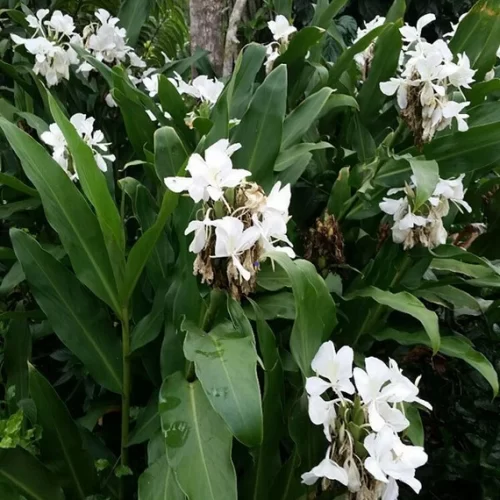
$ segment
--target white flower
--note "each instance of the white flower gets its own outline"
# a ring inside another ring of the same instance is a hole
[[[26,15],[26,20],[29,26],[30,27],[35,29],[35,35],[38,30],[43,31],[42,22],[45,17],[50,13],[49,9],[40,9],[36,12],[36,16],[30,15]]]
[[[224,88],[224,84],[220,81],[216,79],[210,79],[205,75],[201,75],[192,80],[192,86],[197,92],[202,100],[209,103],[209,104],[214,105],[217,101]]]
[[[215,220],[213,224],[216,228],[215,232],[216,238],[214,258],[231,258],[234,265],[237,269],[244,280],[249,280],[251,276],[251,272],[243,267],[239,259],[241,254],[252,247],[257,241],[260,235],[258,229],[254,227],[244,228],[243,222],[236,218],[227,216],[222,219]]]
[[[308,399],[308,412],[311,422],[316,425],[323,425],[324,433],[328,441],[331,441],[330,424],[334,422],[336,416],[335,405],[335,401],[326,401],[320,396],[310,396]]]
[[[455,118],[457,121],[459,131],[463,132],[468,130],[468,125],[466,119],[470,116],[467,114],[461,113],[462,110],[470,104],[470,102],[466,102],[460,103],[453,101],[448,101],[443,108],[442,112],[444,117],[450,119]]]
[[[474,82],[474,77],[476,70],[471,69],[470,65],[470,61],[466,53],[458,54],[458,60],[457,64],[451,63],[453,71],[448,77],[451,84],[458,88],[459,87],[470,88],[470,83]]]
[[[251,172],[241,169],[233,169],[232,162],[230,157],[232,153],[241,147],[240,143],[229,146],[229,141],[223,138],[205,150],[205,159],[200,155],[196,153],[190,157],[186,169],[191,175],[191,178],[177,177],[169,177],[165,179],[165,183],[170,190],[178,193],[184,191],[188,191],[192,199],[196,202],[203,200],[206,201],[211,198],[216,201],[222,198],[224,188],[230,188],[235,187],[241,183],[245,177],[251,175]]]
[[[339,482],[345,486],[348,486],[349,479],[346,470],[329,458],[331,449],[332,448],[328,448],[325,458],[316,466],[310,471],[305,473],[301,476],[303,484],[310,485],[314,484],[318,479],[325,478]]]
[[[376,434],[369,434],[364,441],[364,445],[370,456],[365,460],[364,465],[368,472],[377,480],[385,483],[389,483],[388,476],[396,480],[400,480],[407,484],[418,494],[422,486],[415,476],[415,469],[426,463],[427,456],[422,447],[404,445],[399,438],[390,429],[386,427]]]
[[[423,28],[434,21],[435,21],[436,17],[434,14],[426,14],[417,21],[416,28],[411,26],[407,24],[399,29],[404,41],[409,44],[420,41],[421,35]]]
[[[266,55],[265,68],[266,74],[269,74],[272,70],[274,66],[274,61],[279,58],[280,54],[278,45],[274,43],[270,43],[266,48]]]
[[[398,221],[398,228],[403,231],[412,228],[416,226],[425,226],[427,222],[427,218],[413,214],[410,207],[408,207],[408,211],[406,215]]]
[[[391,96],[397,93],[397,98],[398,106],[402,109],[406,109],[408,104],[407,96],[408,94],[408,89],[411,85],[411,81],[405,78],[392,78],[386,82],[381,82],[379,86],[381,91],[384,95]]]
[[[468,203],[464,200],[465,192],[463,185],[463,180],[466,174],[462,174],[457,178],[447,180],[441,179],[436,186],[435,190],[433,194],[434,197],[442,197],[453,202],[458,205],[464,208],[467,211],[471,213],[472,209]]]
[[[259,207],[259,212],[263,214],[264,217],[278,215],[285,217],[287,216],[291,199],[291,188],[289,184],[281,187],[281,182],[277,181],[266,198],[265,204]]]
[[[389,381],[391,373],[387,365],[377,358],[373,357],[368,357],[365,361],[365,365],[366,371],[360,368],[354,368],[354,378],[357,390],[363,402],[368,408],[368,412],[369,422],[372,429],[377,432],[387,426],[401,430],[408,427],[409,423],[399,410],[390,407],[387,403],[387,396],[383,389],[384,385]]]
[[[353,351],[351,347],[345,346],[336,352],[333,342],[329,341],[322,344],[311,363],[311,367],[317,376],[306,378],[306,391],[311,396],[319,396],[324,393],[327,389],[331,388],[338,394],[342,393],[353,394],[355,389],[350,379],[353,373]]]
[[[194,253],[198,253],[202,251],[205,246],[207,238],[207,231],[208,227],[213,225],[213,221],[209,217],[209,210],[207,213],[203,221],[194,220],[190,222],[184,233],[186,236],[192,232],[196,233],[193,240],[188,250]]]
[[[267,23],[269,28],[273,35],[274,40],[286,43],[290,35],[297,31],[295,27],[291,25],[286,17],[282,15],[278,15],[275,19]]]
[[[68,15],[64,15],[61,11],[55,9],[49,21],[45,21],[45,25],[51,28],[59,35],[71,36],[75,29],[74,21],[72,17]]]
[[[407,377],[403,375],[396,362],[392,359],[389,360],[390,380],[391,383],[383,390],[385,396],[389,402],[397,403],[401,402],[416,403],[420,404],[430,410],[432,410],[432,406],[427,402],[418,397],[419,390],[417,384],[418,386],[418,378],[416,383],[411,382]]]
[[[152,76],[143,78],[142,81],[148,92],[150,97],[154,97],[158,94],[159,82],[159,74],[153,74]]]
[[[70,121],[80,136],[93,151],[95,161],[99,169],[103,171],[107,171],[107,167],[106,160],[113,162],[116,158],[111,154],[101,154],[108,151],[109,143],[105,143],[103,133],[99,130],[94,130],[94,118],[78,113],[70,117]],[[69,171],[68,166],[69,153],[67,150],[67,143],[58,125],[54,123],[49,126],[49,131],[44,132],[41,136],[42,141],[52,147],[53,151],[52,157],[68,174],[73,179],[77,179],[78,175]]]
[[[107,93],[109,94],[106,94],[105,101],[106,105],[111,108],[114,108],[118,106],[111,93]]]
[[[291,247],[293,246],[286,234],[287,228],[286,224],[287,220],[280,215],[274,215],[265,217],[261,222],[255,213],[252,218],[255,227],[259,230],[260,236],[260,242],[264,252],[278,251],[287,254],[291,259],[295,258],[295,253]],[[287,244],[287,246],[274,246],[279,242]]]
[[[406,197],[398,199],[393,199],[384,197],[382,202],[379,203],[379,206],[382,211],[392,216],[395,221],[400,221],[405,214],[408,208],[408,201]]]

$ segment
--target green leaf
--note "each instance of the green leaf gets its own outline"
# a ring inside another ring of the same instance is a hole
[[[138,491],[138,496],[139,500],[185,500],[185,496],[177,483],[172,469],[168,464],[167,458],[164,456],[155,462],[149,467],[143,473],[139,478]]]
[[[131,336],[131,350],[132,352],[155,340],[160,333],[164,320],[165,298],[168,286],[167,284],[163,284],[156,293],[151,311],[139,321],[133,330]]]
[[[475,77],[476,81],[481,81],[485,75],[495,64],[497,58],[496,55],[497,50],[500,45],[500,5],[497,0],[479,0],[472,8],[465,17],[459,24],[455,34],[449,43],[449,47],[454,54],[466,53],[470,60],[472,68],[477,70]]]
[[[83,363],[97,382],[112,391],[120,393],[122,381],[121,346],[106,312],[101,305],[78,281],[73,274],[48,253],[44,251],[34,239],[23,231],[12,228],[10,234],[14,249],[30,284],[32,292],[40,307],[47,316],[55,332],[60,339]]]
[[[327,206],[328,213],[332,214],[338,219],[342,215],[346,203],[351,197],[351,188],[349,184],[350,171],[350,167],[345,167],[340,170],[337,178],[332,188]]]
[[[348,68],[350,64],[354,61],[354,56],[359,53],[364,51],[371,43],[385,28],[385,26],[379,26],[368,33],[342,53],[337,60],[329,72],[328,85],[333,88],[335,88],[340,77]]]
[[[32,197],[37,198],[39,193],[34,189],[28,186],[18,179],[16,177],[0,172],[0,184],[11,188],[17,191],[27,194]]]
[[[270,294],[260,294],[254,297],[255,302],[259,309],[265,320],[282,319],[294,320],[296,315],[295,299],[292,292],[286,291],[281,291],[281,292]],[[255,321],[255,319],[253,308],[245,305],[245,313],[247,314],[248,318]],[[288,278],[288,286],[290,286],[290,281]]]
[[[14,214],[21,211],[34,210],[40,207],[41,203],[39,198],[31,198],[23,200],[0,205],[0,220],[8,219]]]
[[[406,11],[406,0],[394,0],[386,16],[386,23],[395,22],[399,20],[399,19],[403,19]]]
[[[7,377],[6,388],[15,387],[15,400],[18,402],[29,397],[28,363],[30,359],[32,342],[27,320],[26,318],[12,319],[5,337],[4,352],[4,364]]]
[[[412,404],[404,404],[404,411],[405,415],[409,421],[410,425],[405,431],[406,435],[414,446],[419,446],[423,447],[425,442],[424,431],[423,425],[421,420],[420,413],[416,405]]]
[[[388,98],[380,90],[380,83],[388,80],[393,77],[398,67],[402,44],[401,37],[399,30],[401,23],[392,23],[385,26],[377,39],[375,44],[373,60],[372,60],[366,81],[364,82],[358,95],[358,100],[361,112],[360,115],[363,121],[367,124],[376,120],[379,115],[379,111]]]
[[[21,266],[19,262],[15,262],[9,270],[4,276],[1,282],[0,287],[0,297],[7,296],[14,291],[17,286],[25,280],[24,273]]]
[[[319,142],[317,143],[303,143],[297,144],[285,150],[281,151],[274,166],[274,171],[279,172],[283,171],[297,163],[305,155],[312,151],[330,148],[334,147],[326,142]]]
[[[158,177],[163,185],[164,177],[172,176],[176,176],[188,160],[188,154],[181,140],[173,127],[162,127],[155,132],[154,136],[155,158],[155,167]]]
[[[167,191],[164,195],[161,207],[156,221],[139,239],[132,248],[129,254],[126,264],[124,286],[121,292],[121,300],[123,304],[128,303],[137,283],[148,260],[155,247],[157,241],[164,229],[166,222],[176,207],[178,200],[178,195],[174,193]]]
[[[229,118],[241,119],[246,111],[251,100],[255,79],[261,68],[266,55],[266,51],[263,45],[255,43],[249,43],[240,53],[236,62],[233,74],[230,81],[227,86],[227,101],[229,105]]]
[[[232,437],[224,422],[212,408],[199,381],[188,383],[179,372],[178,372],[164,380],[160,395],[160,412],[165,439],[168,461],[182,490],[190,500],[237,500],[235,471],[231,459]]]
[[[264,430],[262,443],[257,452],[256,462],[252,476],[253,487],[252,500],[261,500],[269,497],[269,487],[277,473],[276,465],[279,461],[279,444],[283,426],[283,413],[282,396],[284,388],[284,380],[283,371],[274,333],[265,321],[259,308],[255,302],[250,301],[255,314],[257,332],[260,350],[265,369],[264,376],[263,417]]]
[[[374,300],[378,303],[389,307],[397,311],[410,315],[419,321],[424,328],[430,340],[434,354],[440,349],[440,338],[438,317],[435,313],[427,309],[422,302],[409,292],[404,292],[394,293],[371,286],[359,290],[358,290],[346,297],[347,300],[354,299],[360,297],[370,298]]]
[[[158,391],[155,391],[151,397],[146,407],[142,409],[141,413],[140,413],[135,426],[133,430],[130,434],[127,446],[131,446],[139,444],[151,439],[156,432],[160,430],[160,419],[158,409]]]
[[[120,25],[126,29],[127,33],[127,44],[133,47],[137,42],[142,27],[144,23],[148,18],[150,12],[155,5],[155,0],[122,0],[118,16],[120,20]]]
[[[463,360],[479,372],[488,382],[492,387],[494,395],[497,396],[499,391],[498,375],[495,369],[488,359],[481,353],[473,348],[469,341],[459,336],[445,336],[441,338],[439,350],[442,354]],[[431,347],[429,339],[425,332],[404,332],[391,329],[387,329],[375,334],[371,335],[379,341],[389,340],[393,340],[402,345],[417,345],[419,344]]]
[[[319,347],[330,335],[337,322],[335,303],[330,295],[323,279],[318,274],[313,264],[304,260],[297,260],[293,261],[283,253],[273,252],[270,256],[287,274],[292,284],[292,288],[295,300],[296,316],[290,339],[290,348],[293,356],[305,377],[311,374],[310,364]]]
[[[311,23],[312,25],[317,26],[324,29],[328,29],[332,20],[344,7],[347,3],[347,0],[332,0],[328,6],[324,10],[316,9],[315,15]]]
[[[20,159],[25,172],[40,194],[48,221],[59,236],[68,254],[77,276],[92,292],[111,306],[116,312],[120,311],[112,268],[98,221],[80,192],[62,169],[32,137],[0,117],[0,124],[10,144]]]
[[[124,120],[128,138],[134,149],[139,159],[146,159],[144,151],[145,148],[152,150],[153,138],[156,127],[146,112],[146,107],[142,104],[138,98],[132,99],[131,97],[124,94],[123,89],[114,88],[112,94],[116,102],[119,106]]]
[[[293,0],[274,0],[274,11],[275,11],[277,15],[282,15],[286,17],[286,18],[290,18],[292,12],[292,8]]]
[[[308,131],[318,117],[332,92],[331,88],[323,88],[306,99],[286,117],[283,126],[283,136],[281,149],[285,149],[289,148],[295,143],[299,141]]]
[[[41,458],[48,467],[54,467],[57,472],[57,478],[60,480],[67,497],[76,499],[85,500],[87,496],[97,492],[97,477],[92,458],[87,451],[83,449],[82,440],[78,428],[64,404],[47,380],[30,365],[30,392],[37,409],[37,422],[43,428],[42,438],[40,442]]]
[[[54,119],[61,130],[67,142],[83,191],[95,209],[96,214],[106,245],[118,288],[122,282],[125,262],[125,236],[120,215],[108,189],[104,175],[98,167],[91,149],[79,135],[75,128],[66,117],[57,103],[50,93],[47,93],[49,105]]]
[[[20,494],[28,500],[63,500],[64,496],[60,486],[51,472],[38,460],[30,453],[22,448],[0,449],[0,482],[9,484]]]
[[[281,64],[285,64],[289,65],[304,59],[311,48],[320,41],[324,34],[325,30],[316,26],[307,26],[294,35],[289,44],[286,51],[278,58],[275,64],[277,65]]]
[[[334,93],[329,97],[320,114],[320,119],[335,109],[340,108],[349,107],[359,111],[359,105],[357,100],[353,97],[349,95],[342,94],[338,94]]]
[[[250,447],[259,445],[262,440],[262,410],[259,385],[256,372],[257,358],[253,337],[235,329],[231,323],[223,323],[214,327],[210,332],[206,333],[191,322],[185,321],[181,328],[187,332],[184,344],[184,352],[187,359],[194,362],[197,376],[201,383],[208,399],[216,411],[225,421],[235,437],[244,444]]]
[[[356,151],[358,157],[361,162],[366,162],[374,158],[376,153],[376,147],[374,139],[366,127],[361,121],[360,117],[357,114],[352,116],[348,130],[348,136],[352,144],[352,148]]]
[[[415,159],[416,158],[409,158],[408,161],[410,165],[412,172],[415,177],[416,189],[416,195],[414,211],[418,210],[432,195],[439,180],[439,167],[436,161],[432,160],[428,161]]]
[[[471,310],[471,313],[481,314],[481,308],[476,298],[464,291],[451,285],[447,285],[443,286],[439,286],[426,289],[417,290],[414,292],[416,296],[423,299],[443,306],[447,308]]]
[[[439,137],[424,146],[424,154],[427,159],[433,159],[438,162],[440,169],[440,176],[445,179],[486,167],[499,161],[500,159],[500,146],[498,142],[498,138],[500,131],[500,120],[496,121],[498,122],[480,126],[472,127],[467,132],[457,132]]]
[[[266,189],[270,188],[273,178],[273,168],[281,146],[283,123],[286,105],[287,71],[285,64],[280,66],[270,73],[255,93],[248,109],[244,115],[240,124],[236,127],[232,142],[241,144],[242,148],[233,154],[233,162],[236,167],[252,171],[252,180],[260,184]]]

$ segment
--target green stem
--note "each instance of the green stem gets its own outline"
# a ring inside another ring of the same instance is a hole
[[[219,290],[213,289],[210,295],[210,301],[209,306],[205,312],[201,328],[204,332],[208,333],[212,327],[217,315],[220,306],[225,299],[225,293]],[[186,365],[186,379],[190,382],[195,381],[195,369],[193,361],[188,361]]]
[[[129,434],[130,408],[131,378],[130,349],[130,336],[129,313],[126,307],[122,312],[122,352],[123,374],[122,405],[121,440],[121,466],[128,467],[128,447],[127,449]],[[122,500],[125,496],[125,487],[124,485],[125,477],[122,477],[120,483],[120,499]]]
[[[402,120],[400,120],[397,128],[392,137],[388,146],[389,149],[394,149],[394,147],[399,140],[405,128],[405,122]]]

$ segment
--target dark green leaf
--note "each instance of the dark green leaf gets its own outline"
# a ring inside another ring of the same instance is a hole
[[[53,97],[48,92],[48,99],[51,111],[54,119],[64,135],[84,192],[95,209],[96,214],[106,245],[110,261],[113,268],[116,282],[119,289],[123,279],[125,252],[125,237],[121,219],[116,206],[109,192],[104,175],[98,167],[91,149],[79,135],[75,128],[66,117]]]
[[[162,386],[160,397],[160,414],[165,437],[168,461],[181,488],[185,493],[189,500],[237,500],[236,475],[231,459],[231,450],[232,440],[231,435],[224,422],[212,408],[199,381],[188,383],[179,372],[166,379]]]
[[[34,239],[23,231],[13,228],[10,233],[15,251],[30,284],[32,293],[60,339],[84,364],[94,378],[102,385],[112,391],[120,393],[122,381],[121,346],[110,321],[100,304],[78,281],[73,274],[48,253],[44,251]]]
[[[351,198],[351,188],[349,184],[349,167],[345,167],[340,170],[337,178],[332,188],[327,207],[328,213],[332,214],[338,219],[341,215],[343,213],[346,202]]]
[[[259,385],[256,372],[257,358],[253,337],[237,330],[229,323],[219,324],[207,333],[196,327],[192,322],[185,321],[182,328],[186,331],[186,337],[184,345],[184,352],[187,359],[194,362],[197,376],[201,383],[208,399],[214,408],[225,421],[237,439],[249,447],[259,445],[262,440],[262,410]]]
[[[483,354],[479,352],[465,339],[459,336],[446,336],[441,338],[439,352],[445,355],[463,360],[479,372],[488,382],[491,386],[495,397],[498,393],[499,389],[498,374],[488,359]],[[422,331],[416,332],[405,332],[392,329],[386,329],[379,333],[372,335],[378,340],[394,340],[400,344],[405,345],[425,345],[431,347],[431,343],[426,333]]]
[[[233,162],[236,167],[252,171],[252,180],[262,185],[265,189],[269,188],[272,182],[273,168],[281,146],[283,123],[286,105],[287,71],[285,65],[281,65],[269,74],[267,78],[255,93],[248,109],[243,117],[241,122],[235,129],[233,142],[242,144],[242,148],[233,155]]]
[[[296,316],[290,339],[290,348],[293,356],[305,377],[311,373],[310,364],[319,347],[330,335],[337,322],[335,304],[329,293],[324,281],[317,273],[313,264],[304,260],[292,260],[282,253],[274,252],[271,257],[289,276],[292,286],[296,308]]]
[[[37,408],[37,421],[43,428],[42,439],[40,443],[42,460],[50,467],[55,467],[57,476],[68,498],[85,500],[87,496],[97,492],[97,477],[92,458],[87,451],[83,449],[82,440],[76,424],[62,401],[46,379],[30,365],[30,391]]]
[[[9,484],[20,494],[28,500],[64,500],[64,495],[57,481],[50,471],[36,458],[29,452],[21,448],[5,449],[0,450],[0,481]]]
[[[181,140],[173,127],[162,127],[156,131],[154,136],[155,150],[155,169],[160,180],[163,184],[165,177],[172,176],[176,176],[177,174],[185,164],[188,158],[188,154]]]
[[[470,59],[471,67],[477,70],[475,78],[478,81],[482,80],[487,72],[494,66],[497,58],[496,54],[497,50],[500,45],[500,6],[497,0],[479,0],[472,8],[465,17],[459,24],[456,33],[448,45],[454,54],[466,53]]]
[[[20,192],[27,194],[32,197],[37,198],[39,193],[34,189],[28,186],[18,179],[16,177],[0,172],[0,184],[7,186]]]
[[[141,413],[140,413],[135,426],[129,437],[128,446],[136,445],[144,442],[152,438],[155,433],[161,428],[160,419],[158,409],[158,391],[155,391],[149,401],[146,407],[142,409]]]
[[[262,67],[266,52],[264,45],[253,43],[249,43],[240,53],[236,62],[234,71],[230,81],[227,87],[227,100],[229,104],[229,118],[241,119],[248,107],[252,96],[252,92],[256,76]]]
[[[169,466],[166,457],[164,456],[152,464],[139,478],[138,495],[140,500],[185,500],[185,496],[177,483],[172,470]]]
[[[435,353],[440,349],[440,338],[438,318],[436,313],[427,309],[422,302],[409,292],[404,292],[394,293],[379,289],[373,286],[369,286],[360,290],[358,290],[348,296],[347,299],[353,299],[360,297],[371,298],[380,304],[409,315],[418,320],[424,328],[430,340],[430,342]]]
[[[98,221],[83,197],[74,184],[62,169],[33,138],[5,120],[0,118],[0,125],[12,147],[21,160],[24,170],[40,194],[48,221],[58,234],[69,256],[75,271],[80,280],[99,297],[119,312],[120,308],[118,302],[116,286],[111,265]]]
[[[283,126],[283,135],[281,149],[287,149],[300,140],[307,132],[319,115],[332,92],[331,88],[323,88],[306,99],[286,117]]]
[[[120,25],[126,29],[127,33],[127,41],[129,45],[134,46],[139,37],[141,29],[144,23],[148,18],[150,12],[155,5],[155,0],[123,0],[121,3],[120,9],[118,13],[118,17],[120,20]]]

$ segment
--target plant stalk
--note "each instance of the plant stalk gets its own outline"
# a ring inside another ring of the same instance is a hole
[[[129,434],[130,408],[131,378],[130,349],[130,336],[129,313],[127,308],[122,311],[122,352],[123,374],[122,403],[121,439],[121,467],[128,467],[128,447],[127,449]],[[120,499],[123,500],[125,496],[125,486],[124,488],[125,477],[122,477],[120,483]]]

